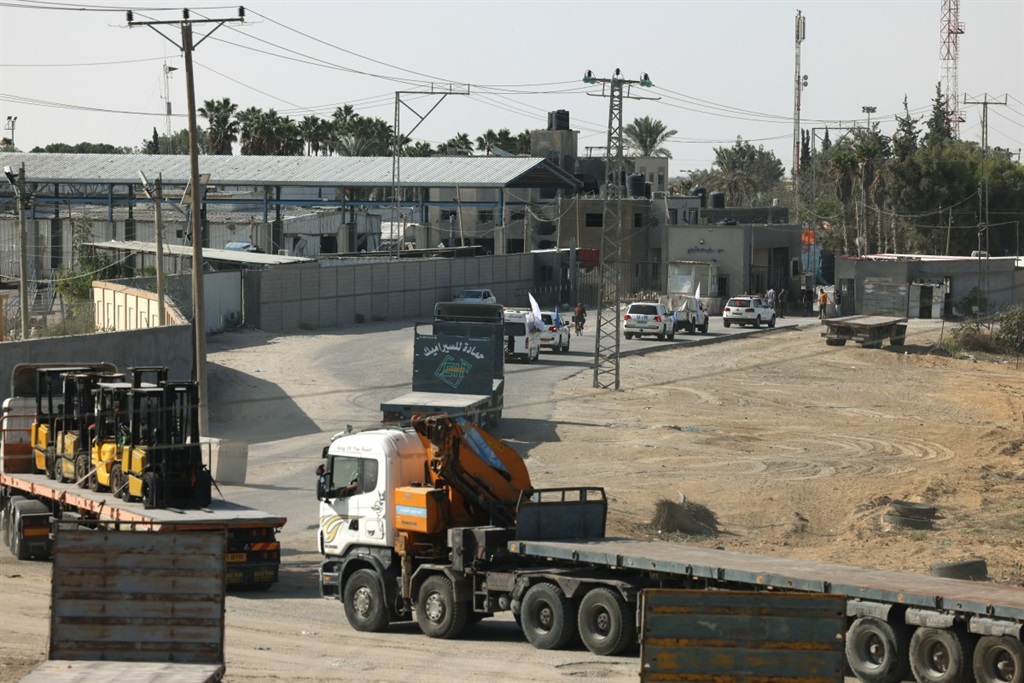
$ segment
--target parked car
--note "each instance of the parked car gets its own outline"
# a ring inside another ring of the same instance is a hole
[[[647,335],[654,336],[663,341],[666,337],[670,340],[674,339],[675,327],[673,315],[665,304],[650,302],[635,302],[630,304],[624,317],[625,339]]]
[[[540,336],[541,348],[549,348],[555,352],[568,352],[570,348],[570,340],[571,334],[569,326],[556,312],[546,311],[542,311],[541,316],[544,327],[541,331]]]
[[[491,290],[487,289],[464,289],[456,294],[452,299],[452,301],[464,303],[498,303]]]
[[[750,325],[756,328],[765,323],[771,328],[775,328],[776,318],[775,311],[759,296],[744,295],[737,297],[730,298],[723,310],[723,325],[727,328],[734,323],[741,326]]]

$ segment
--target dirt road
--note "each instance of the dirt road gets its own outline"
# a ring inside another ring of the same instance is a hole
[[[545,426],[543,441],[525,452],[535,486],[599,484],[609,491],[610,533],[927,574],[931,564],[977,557],[986,559],[993,581],[1024,587],[1024,368],[1013,363],[961,361],[927,353],[935,344],[942,328],[929,321],[912,322],[906,352],[825,347],[816,325],[795,330],[781,328],[720,344],[682,347],[622,359],[622,390],[592,389],[590,372],[582,371],[556,387],[554,440]],[[316,598],[316,567],[319,559],[305,538],[316,516],[289,520],[281,584],[266,594],[228,596],[226,628],[227,682],[318,681],[324,680],[548,681],[557,677],[636,681],[639,661],[635,657],[596,658],[582,648],[563,652],[533,651],[508,617],[485,621],[459,641],[435,641],[419,635],[414,624],[397,625],[390,634],[359,634],[346,625],[339,603]],[[49,602],[49,564],[13,561],[7,549],[0,551],[0,681],[13,681],[45,657]],[[218,347],[225,368],[233,354],[246,353],[246,366],[260,369],[284,363],[312,374],[322,350],[315,336],[275,337],[272,344],[248,345],[242,350]],[[700,502],[719,517],[720,533],[709,538],[659,533],[649,525],[659,498]],[[939,518],[933,531],[903,531],[882,520],[890,499],[926,502],[938,506]],[[268,488],[288,468],[308,468],[308,463],[284,459],[279,465],[252,467],[246,489]],[[240,395],[220,400],[250,400],[257,383],[233,382]],[[540,441],[540,432],[517,434],[516,444]],[[260,446],[284,454],[296,447],[291,442]],[[294,495],[312,499],[312,482]],[[260,432],[273,432],[273,422],[260,424]]]

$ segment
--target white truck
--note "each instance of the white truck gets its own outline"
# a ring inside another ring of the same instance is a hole
[[[506,359],[516,358],[528,363],[538,359],[540,354],[541,342],[540,327],[541,321],[537,320],[535,314],[529,308],[506,308],[504,312],[504,332],[506,340],[505,353]]]
[[[317,483],[321,596],[341,600],[348,622],[359,631],[383,631],[390,623],[415,619],[423,633],[433,638],[455,638],[469,625],[502,611],[512,611],[527,640],[538,649],[563,649],[579,638],[593,654],[617,655],[637,644],[638,606],[647,590],[657,588],[687,589],[712,601],[724,591],[841,596],[840,628],[846,627],[845,660],[855,675],[869,683],[900,683],[912,672],[919,683],[967,681],[982,683],[1020,682],[1024,658],[1021,631],[1024,620],[1024,592],[1019,587],[828,564],[667,543],[605,538],[607,499],[599,487],[534,488],[524,460],[509,446],[469,422],[442,415],[416,415],[409,430],[383,429],[335,436],[323,450]],[[775,655],[760,651],[758,670],[730,680],[776,680]],[[676,658],[707,659],[705,644],[673,637]],[[783,625],[810,640],[804,615],[790,615]],[[841,666],[828,677],[822,673],[815,680],[841,680]],[[734,625],[751,615],[734,614]]]

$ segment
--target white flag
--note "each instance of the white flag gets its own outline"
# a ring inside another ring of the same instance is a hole
[[[543,322],[540,310],[539,305],[531,293],[528,293],[533,320],[531,322],[533,327],[540,331],[543,329]]]

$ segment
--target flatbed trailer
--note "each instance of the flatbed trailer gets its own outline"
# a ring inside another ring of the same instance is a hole
[[[169,530],[227,531],[226,581],[229,588],[267,589],[278,580],[280,564],[280,545],[276,534],[286,524],[287,518],[215,498],[208,507],[197,509],[160,508],[146,509],[142,503],[126,502],[108,492],[95,492],[77,487],[74,483],[58,483],[41,474],[11,473],[0,473],[0,510],[2,514],[3,540],[17,559],[46,559],[50,557],[56,525],[70,521],[83,526],[122,529],[143,528],[158,532],[165,527]]]
[[[863,315],[826,318],[822,321],[826,328],[821,334],[828,346],[843,346],[849,340],[868,348],[880,348],[887,338],[891,346],[902,346],[905,342],[907,323],[907,318]]]
[[[493,379],[491,394],[444,393],[424,391],[411,391],[379,404],[383,416],[382,423],[386,425],[409,426],[413,414],[440,412],[455,416],[462,416],[471,421],[485,425],[495,425],[500,418],[503,406],[503,397],[504,379]]]

